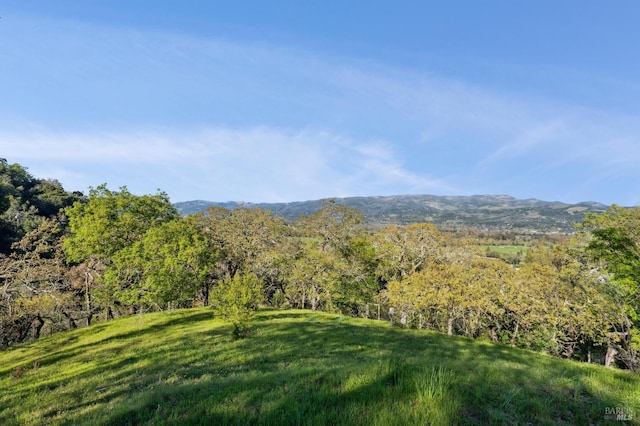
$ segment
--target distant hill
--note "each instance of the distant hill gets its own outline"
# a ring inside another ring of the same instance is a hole
[[[338,203],[359,209],[369,223],[374,225],[419,223],[423,222],[432,223],[442,229],[451,230],[470,228],[489,231],[510,231],[526,233],[573,233],[573,224],[581,221],[586,213],[593,212],[600,213],[609,207],[598,202],[584,202],[573,204],[528,199],[524,200],[505,195],[441,196],[427,195],[398,195],[392,196],[352,197],[335,199]],[[193,214],[212,206],[219,206],[231,209],[241,207],[266,209],[287,219],[294,219],[302,215],[313,214],[322,208],[323,200],[318,200],[282,203],[212,202],[200,200],[176,203],[177,208],[183,215]]]

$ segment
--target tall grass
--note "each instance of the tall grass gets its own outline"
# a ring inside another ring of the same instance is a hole
[[[416,388],[417,400],[425,412],[428,424],[446,424],[450,423],[451,419],[455,419],[457,414],[461,408],[457,399],[451,393],[452,386],[455,376],[454,372],[440,365],[439,366],[427,368],[415,375],[414,381]]]

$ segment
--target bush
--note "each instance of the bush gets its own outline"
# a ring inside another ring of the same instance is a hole
[[[253,273],[247,274],[237,274],[232,278],[228,276],[212,291],[213,306],[217,314],[233,323],[233,334],[234,338],[243,338],[247,336],[249,330],[248,323],[251,318],[264,298],[262,290],[262,284],[259,278]]]

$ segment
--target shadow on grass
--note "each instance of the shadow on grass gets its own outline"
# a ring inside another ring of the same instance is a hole
[[[630,375],[567,362],[521,350],[431,332],[393,328],[383,324],[350,319],[338,321],[336,316],[306,311],[266,311],[259,313],[251,338],[235,341],[230,338],[231,326],[201,327],[201,322],[211,320],[211,313],[203,311],[177,316],[168,316],[165,320],[64,350],[43,358],[49,368],[92,349],[100,359],[92,367],[69,376],[49,379],[35,388],[19,390],[16,399],[27,392],[48,392],[69,386],[75,381],[85,384],[73,391],[64,412],[47,411],[44,420],[49,423],[86,424],[261,424],[269,425],[342,424],[510,424],[518,423],[606,424],[605,408],[624,405],[618,389],[599,384],[599,376],[610,373],[612,383],[632,389],[639,381]]]
[[[521,422],[538,423],[542,418],[557,424],[586,424],[604,422],[605,408],[621,404],[614,398],[593,395],[581,377],[584,371],[567,363],[525,351],[433,333],[341,323],[305,312],[268,314],[261,319],[273,322],[264,333],[257,332],[252,338],[236,343],[235,351],[246,356],[242,365],[233,365],[239,358],[230,355],[227,365],[217,365],[213,377],[201,383],[181,385],[172,392],[141,402],[142,406],[127,409],[113,418],[113,424],[153,420],[165,414],[168,422],[176,412],[175,423],[197,424],[203,421],[219,424],[411,424],[437,419],[442,424],[511,424]],[[416,383],[424,373],[441,366],[455,372],[456,379],[437,401],[421,406]],[[360,376],[364,381],[350,390],[347,385]],[[558,374],[568,379],[564,383],[558,380]],[[181,402],[184,398],[191,402],[184,407]],[[457,407],[454,414],[448,407]]]
[[[182,314],[178,311],[156,323],[145,325],[143,319],[141,323],[102,338],[95,339],[88,343],[77,344],[80,340],[79,336],[86,333],[90,330],[91,334],[99,336],[104,330],[113,329],[113,323],[99,323],[86,328],[61,333],[17,347],[18,350],[25,350],[25,368],[33,361],[29,359],[28,353],[29,349],[36,348],[48,354],[38,358],[38,362],[41,367],[60,363],[67,359],[79,356],[92,349],[99,348],[117,342],[123,342],[123,350],[129,346],[134,339],[141,338],[146,338],[150,335],[161,334],[168,330],[174,330],[180,327],[186,327],[198,322],[213,319],[212,313],[207,311],[187,314]],[[136,317],[127,317],[126,320],[135,321]],[[0,376],[8,371],[0,370]],[[13,368],[22,366],[18,364]]]

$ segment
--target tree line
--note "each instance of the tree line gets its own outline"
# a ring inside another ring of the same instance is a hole
[[[0,163],[0,221],[2,244],[0,258],[0,347],[5,347],[47,334],[139,312],[197,306],[211,306],[214,314],[230,318],[237,336],[245,335],[250,314],[260,305],[332,311],[350,315],[370,316],[369,306],[375,305],[398,326],[423,328],[547,352],[556,356],[636,370],[640,369],[640,337],[638,333],[640,306],[640,209],[626,209],[614,206],[604,213],[587,215],[574,237],[529,247],[519,265],[486,255],[473,234],[446,234],[430,224],[390,225],[384,228],[367,227],[359,211],[330,201],[318,212],[290,222],[261,209],[211,207],[202,213],[181,217],[165,193],[136,196],[123,187],[114,192],[105,185],[90,189],[88,195],[65,192],[57,182],[34,179],[23,167]]]

